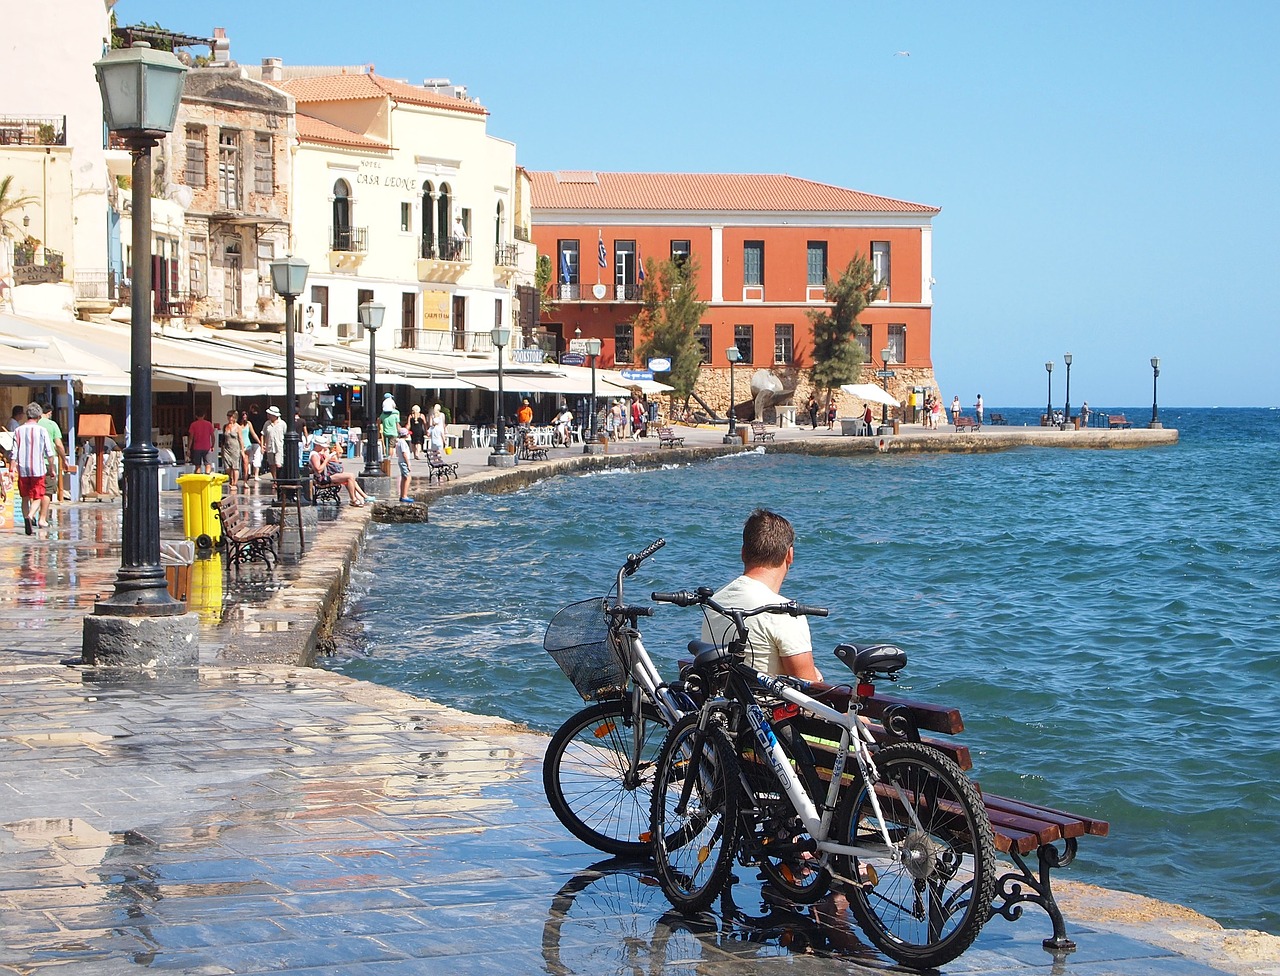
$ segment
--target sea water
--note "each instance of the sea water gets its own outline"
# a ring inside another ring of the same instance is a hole
[[[433,502],[429,524],[377,526],[353,578],[336,670],[479,713],[498,715],[549,732],[582,703],[541,646],[546,623],[559,606],[609,591],[621,560],[659,536],[668,544],[626,584],[627,602],[648,602],[649,591],[720,585],[739,572],[740,529],[750,509],[763,505],[785,514],[797,527],[796,557],[784,595],[831,608],[828,619],[811,618],[817,664],[829,677],[843,674],[830,650],[840,641],[892,640],[909,652],[906,673],[888,692],[960,707],[977,777],[985,789],[1107,819],[1111,837],[1084,839],[1070,877],[1190,906],[1228,925],[1280,932],[1280,744],[1280,549],[1275,508],[1280,495],[1280,411],[1244,409],[1163,410],[1161,420],[1181,432],[1177,446],[1139,450],[1023,449],[998,453],[807,458],[757,450],[706,462],[554,478],[513,494],[456,496]],[[696,611],[664,606],[643,624],[646,645],[668,677],[699,624]],[[1038,411],[1003,410],[1011,423],[1035,422]]]

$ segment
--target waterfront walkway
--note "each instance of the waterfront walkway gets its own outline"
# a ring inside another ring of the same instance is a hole
[[[775,910],[765,918],[753,872],[740,870],[735,900],[695,922],[671,913],[642,866],[608,863],[561,828],[542,797],[540,759],[546,740],[503,721],[469,714],[302,665],[374,509],[327,509],[302,558],[288,552],[280,567],[198,575],[192,603],[201,615],[201,666],[186,672],[125,673],[60,663],[78,657],[83,616],[109,587],[120,559],[118,503],[63,505],[54,527],[29,538],[7,520],[0,532],[0,934],[0,973],[124,974],[149,969],[198,974],[602,974],[618,972],[728,974],[871,973],[889,968],[840,913]],[[1079,951],[1057,962],[1039,946],[1048,923],[1034,908],[1017,924],[995,919],[948,973],[1280,973],[1277,939],[1226,931],[1186,910],[1078,884],[1064,884],[1060,896]],[[514,476],[486,466],[483,451],[459,451],[463,478],[448,491]],[[161,505],[166,535],[178,535],[180,497],[165,491]],[[1066,875],[1087,878],[1089,861],[1107,857],[1101,840]],[[721,432],[705,431],[690,438],[694,450],[715,448]],[[611,459],[649,446],[611,446]],[[254,506],[266,503],[265,490],[247,493]]]

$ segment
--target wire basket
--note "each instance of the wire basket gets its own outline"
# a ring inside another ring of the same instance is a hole
[[[586,701],[618,697],[626,690],[627,674],[609,631],[606,598],[595,598],[565,606],[550,621],[544,639],[544,647]]]

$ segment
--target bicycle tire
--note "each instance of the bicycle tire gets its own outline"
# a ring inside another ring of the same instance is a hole
[[[822,898],[829,890],[831,879],[830,871],[814,862],[812,866],[805,864],[804,860],[786,856],[774,858],[765,853],[761,858],[760,867],[769,883],[791,901],[801,904],[811,904]],[[785,722],[773,725],[775,734],[811,800],[819,807],[826,795],[826,786],[817,774],[815,760],[808,744],[792,724]],[[792,809],[791,828],[806,836],[808,832]],[[762,850],[767,851],[768,845],[762,843]],[[790,807],[789,799],[784,801]]]
[[[633,748],[632,707],[629,699],[615,699],[587,706],[568,719],[552,737],[544,756],[543,785],[549,804],[561,823],[582,841],[609,854],[637,857],[651,857],[651,844],[648,837],[653,774],[666,728],[657,709],[648,703],[642,704],[641,716],[644,726],[637,782],[625,782]]]
[[[707,727],[700,755],[695,755],[700,715],[688,715],[673,725],[664,742],[653,785],[651,829],[656,870],[660,886],[672,905],[684,915],[706,910],[725,888],[736,848],[740,782],[740,771],[735,749],[723,729],[713,721]],[[681,814],[676,811],[690,767],[696,771],[686,810]]]
[[[935,968],[953,960],[968,949],[989,917],[995,886],[995,848],[989,821],[978,792],[952,760],[924,745],[903,742],[882,748],[873,759],[883,784],[876,789],[888,833],[895,846],[882,857],[840,857],[837,872],[856,883],[846,885],[850,909],[868,939],[886,955],[911,968]],[[845,792],[837,814],[837,839],[842,843],[884,849],[865,782]],[[910,813],[920,822],[918,831]]]

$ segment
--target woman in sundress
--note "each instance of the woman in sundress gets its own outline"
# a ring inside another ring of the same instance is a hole
[[[235,409],[227,412],[226,422],[223,428],[220,449],[223,468],[229,479],[229,489],[235,491],[241,470],[244,453],[244,442],[240,425],[237,421],[237,414]]]

